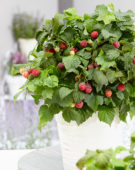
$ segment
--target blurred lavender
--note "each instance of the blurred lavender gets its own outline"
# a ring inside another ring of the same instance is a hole
[[[25,57],[22,53],[21,55],[21,52],[17,51],[15,54],[11,54],[11,57],[9,61],[10,67],[14,64],[26,64],[27,62],[26,55]]]

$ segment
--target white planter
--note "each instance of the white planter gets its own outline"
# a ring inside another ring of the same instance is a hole
[[[28,56],[29,52],[33,50],[37,43],[38,42],[34,39],[24,39],[20,38],[18,41],[20,50],[22,54],[25,54],[23,55]]]
[[[97,114],[95,114],[85,122],[79,126],[74,122],[69,123],[65,122],[61,114],[61,113],[56,116],[56,117],[58,128],[61,144],[62,151],[63,157],[64,170],[77,170],[76,163],[85,153],[87,149],[93,150],[100,149],[106,149],[111,147],[115,147],[123,144],[123,136],[122,132],[123,126],[124,123],[120,123],[118,116],[116,116],[111,126],[107,125],[106,123],[100,122],[97,116]]]

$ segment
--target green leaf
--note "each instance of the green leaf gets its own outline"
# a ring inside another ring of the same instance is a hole
[[[77,9],[73,8],[69,8],[63,12],[68,16],[73,16],[77,15]]]
[[[108,69],[106,74],[107,78],[110,83],[114,83],[117,79],[124,76],[122,72],[120,71],[114,71],[110,69]]]
[[[75,90],[73,93],[73,98],[75,103],[77,103],[85,99],[85,93],[84,93],[80,91]]]
[[[103,96],[94,95],[93,93],[89,95],[86,95],[85,100],[85,101],[90,108],[94,111],[96,111],[98,107],[98,106],[103,104]]]
[[[109,38],[113,38],[118,41],[122,35],[121,31],[119,30],[114,30],[111,28],[112,29],[108,28],[104,28],[106,29],[102,29],[101,33],[105,40],[108,40]]]
[[[34,80],[33,80],[29,81],[29,82],[27,86],[28,90],[31,92],[35,92],[37,87],[34,83]]]
[[[104,73],[102,71],[96,70],[95,70],[93,74],[93,78],[96,83],[100,85],[107,85],[108,84],[108,80]]]
[[[85,59],[90,59],[91,58],[91,54],[88,50],[87,52],[86,49],[81,49],[83,50],[79,50],[77,53],[77,55],[78,55]]]
[[[50,76],[44,80],[44,85],[49,87],[52,88],[59,86],[58,85],[58,77],[54,75]]]
[[[70,89],[65,87],[61,87],[59,91],[59,95],[61,99],[63,99],[67,96],[72,93],[73,90]]]
[[[76,56],[69,56],[67,57],[63,57],[63,62],[67,71],[72,70],[78,68],[78,66],[79,66],[81,62],[79,58]]]
[[[117,97],[121,100],[122,100],[126,97],[124,97],[124,93],[120,91],[119,91],[117,92],[116,93]]]
[[[128,104],[127,105],[125,101],[123,101],[120,107],[119,114],[120,120],[124,121],[125,122],[126,122],[127,114],[130,109],[130,106]]]
[[[46,87],[45,90],[42,91],[42,95],[43,99],[52,99],[53,93],[53,89],[49,88]]]
[[[105,5],[97,5],[96,9],[96,13],[99,15],[97,19],[99,21],[103,21],[106,25],[111,23],[111,22],[116,20],[115,15],[114,13],[111,13]]]
[[[106,60],[106,56],[103,51],[102,49],[96,59],[97,64],[101,65],[101,69],[100,67],[101,70],[106,70],[111,67],[115,67],[116,66],[116,62],[114,61],[108,61]]]
[[[123,151],[127,151],[127,149],[126,148],[122,146],[119,146],[115,148],[115,153],[118,154],[122,152]]]
[[[46,125],[49,121],[52,121],[54,115],[52,111],[51,113],[48,107],[49,106],[43,105],[42,105],[39,110],[40,123],[38,127],[39,127],[40,131],[42,127]]]
[[[111,125],[115,115],[115,111],[114,108],[113,108],[106,106],[100,106],[98,110],[98,114],[99,120],[108,124]]]

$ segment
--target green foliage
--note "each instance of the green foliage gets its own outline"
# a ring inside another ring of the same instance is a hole
[[[60,113],[61,111],[66,122],[70,122],[71,120],[76,121],[78,125],[88,119],[94,112],[98,112],[99,120],[111,125],[112,122],[115,116],[115,110],[119,110],[119,116],[122,121],[126,121],[127,112],[129,112],[132,118],[135,114],[134,108],[135,102],[135,67],[132,62],[135,55],[135,44],[134,37],[135,39],[134,26],[134,13],[131,11],[123,12],[119,11],[115,11],[114,6],[111,4],[107,6],[103,5],[97,5],[95,12],[91,15],[85,13],[83,17],[78,15],[76,9],[70,8],[64,11],[64,14],[56,14],[52,19],[46,20],[42,28],[37,32],[36,37],[38,43],[36,48],[31,53],[34,57],[33,61],[29,61],[25,68],[28,70],[30,68],[35,68],[40,70],[40,75],[37,77],[30,77],[27,82],[21,90],[32,93],[35,103],[38,104],[39,100],[44,100],[45,105],[40,110],[40,128],[53,118],[54,114]],[[87,94],[79,90],[79,83],[81,83],[84,82],[91,85],[92,89],[91,93]],[[119,91],[117,87],[120,83],[125,83],[125,91]],[[98,38],[92,38],[91,36],[92,31],[98,31]],[[112,90],[112,96],[107,98],[105,92],[107,90]],[[78,102],[83,101],[83,107],[80,109],[75,107]],[[115,48],[112,44],[117,40],[120,44],[119,49]],[[87,46],[83,48],[80,43],[83,39],[87,42]],[[57,67],[58,63],[64,64],[65,68],[61,70]],[[66,49],[61,49],[61,43],[66,43]],[[18,73],[19,69],[13,69],[13,74]],[[72,50],[72,48],[79,49],[75,54]],[[88,64],[94,68],[88,69]],[[95,64],[99,64],[96,68]],[[77,76],[79,78],[75,80]],[[99,166],[101,164],[99,160]]]
[[[115,150],[111,149],[103,150],[98,150],[94,151],[88,150],[83,158],[80,159],[76,164],[79,169],[82,170],[86,169],[87,170],[134,170],[135,168],[135,150],[134,152],[135,146],[135,134],[134,132],[131,136],[131,144],[130,149],[124,148],[126,147],[120,146],[116,147]],[[126,152],[127,157],[126,155],[124,158],[118,158],[120,157],[119,154],[122,154],[125,150]]]
[[[36,31],[38,30],[40,25],[41,25],[43,19],[42,18],[34,17],[28,14],[24,13],[18,13],[14,14],[12,22],[12,28],[13,34],[15,39],[24,38],[26,39],[35,38]]]

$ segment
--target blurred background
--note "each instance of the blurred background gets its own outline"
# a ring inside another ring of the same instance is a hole
[[[61,12],[65,9],[70,7],[74,7],[78,9],[78,14],[82,15],[85,13],[91,13],[95,8],[97,4],[108,4],[111,2],[115,5],[116,9],[126,10],[130,9],[135,12],[135,0],[83,0],[28,0],[1,0],[0,11],[0,19],[1,23],[0,30],[0,69],[1,67],[0,76],[0,149],[26,149],[41,148],[58,144],[59,142],[56,123],[55,120],[47,125],[41,132],[38,129],[38,124],[39,120],[38,115],[38,109],[41,105],[35,105],[33,99],[29,96],[25,99],[23,95],[21,95],[17,102],[14,104],[13,100],[13,96],[17,93],[18,89],[25,83],[25,79],[18,75],[13,77],[11,74],[15,72],[12,68],[12,64],[20,64],[27,63],[27,56],[30,50],[32,50],[36,44],[35,35],[36,30],[43,24],[45,19],[53,17],[56,12]],[[129,141],[130,132],[135,130],[134,123],[135,125],[135,120],[131,121],[124,131],[124,136],[125,144],[128,145]]]

